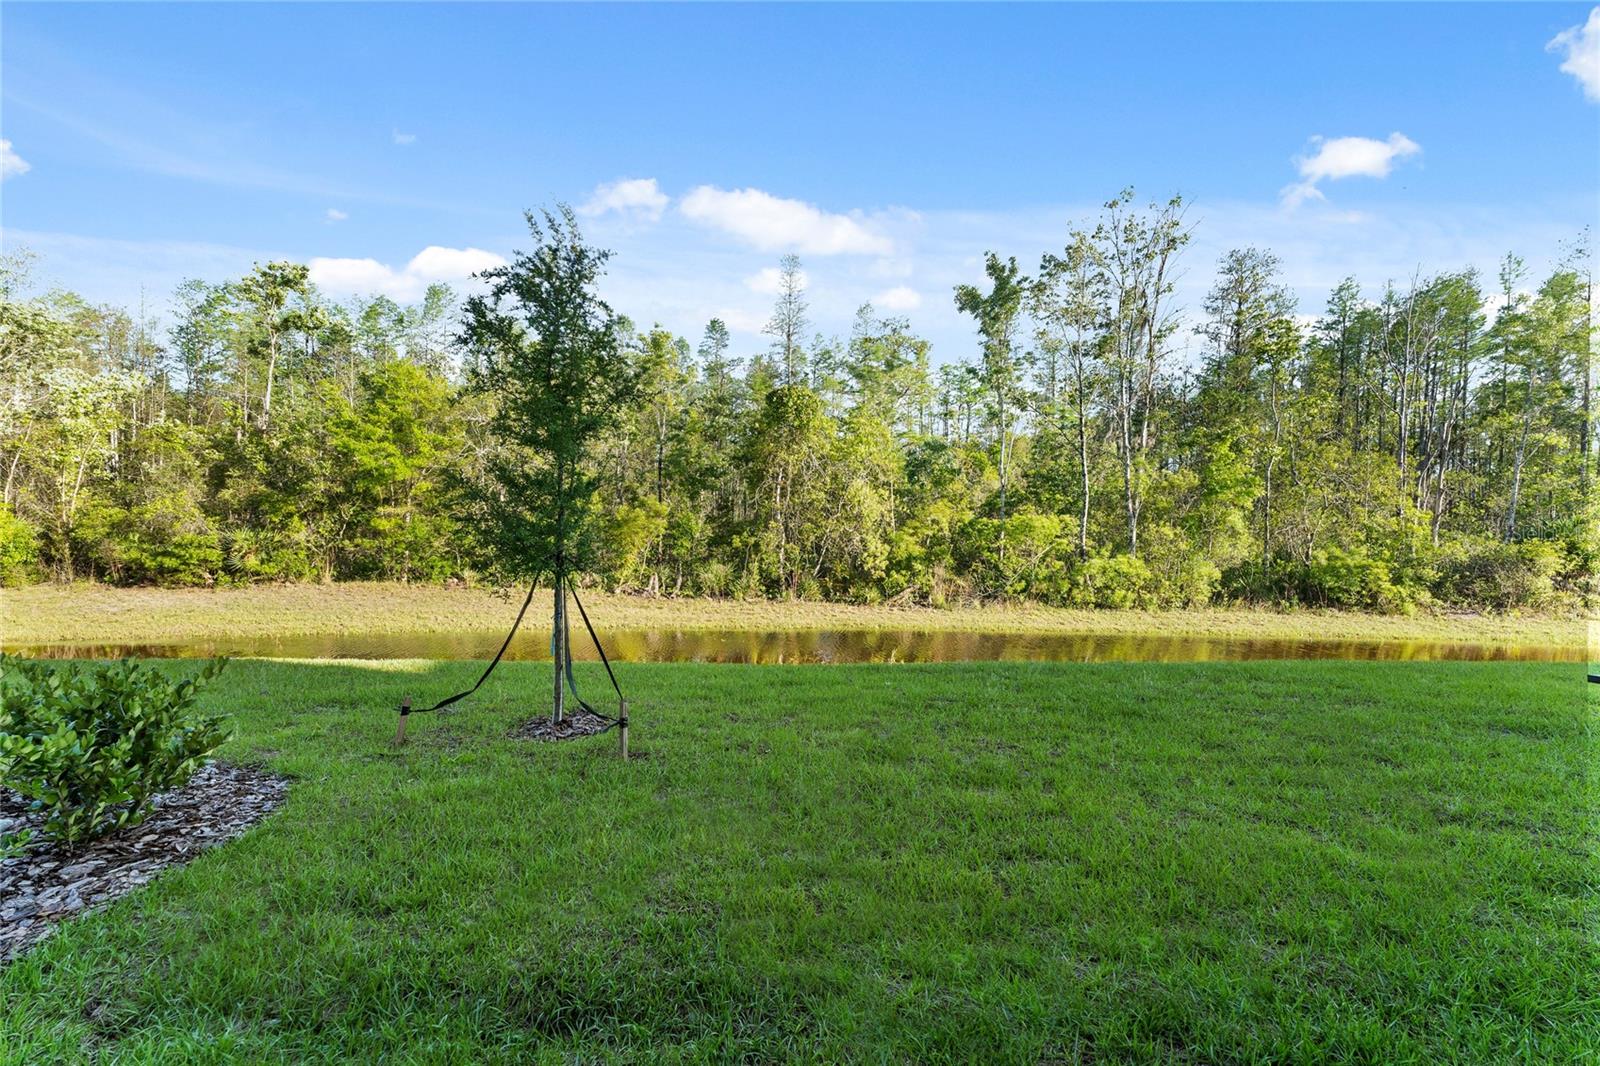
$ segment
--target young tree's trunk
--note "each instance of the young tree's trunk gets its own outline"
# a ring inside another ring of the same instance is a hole
[[[558,725],[564,720],[564,697],[563,670],[566,654],[565,595],[564,576],[558,572],[554,581],[553,604],[553,630],[552,651],[554,664],[553,675],[553,724]]]

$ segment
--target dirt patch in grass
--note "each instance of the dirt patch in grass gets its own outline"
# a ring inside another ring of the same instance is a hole
[[[11,960],[48,935],[62,921],[107,904],[155,878],[163,869],[187,863],[203,850],[231,840],[278,808],[287,796],[288,779],[260,768],[216,763],[198,770],[185,785],[153,798],[151,812],[144,821],[74,849],[36,838],[21,854],[0,861],[0,964]],[[43,817],[28,812],[26,799],[8,789],[0,788],[0,829],[9,833],[38,826]]]
[[[508,735],[514,739],[548,742],[578,739],[601,734],[613,726],[612,720],[580,710],[568,714],[558,723],[554,723],[548,715],[532,718],[513,728]]]

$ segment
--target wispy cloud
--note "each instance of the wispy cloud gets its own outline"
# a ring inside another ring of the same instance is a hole
[[[331,224],[347,220],[349,217],[348,213],[340,209],[329,207],[325,213],[325,221]]]
[[[183,280],[196,277],[214,281],[240,276],[254,263],[294,257],[283,248],[249,248],[208,242],[173,240],[128,240],[6,227],[0,234],[0,247],[10,252],[24,248],[37,254],[36,283],[41,288],[59,287],[78,292],[94,302],[109,302],[159,315],[167,309],[172,293]]]
[[[678,210],[685,218],[729,235],[761,251],[791,251],[812,255],[888,255],[894,251],[893,241],[860,212],[847,215],[830,213],[802,200],[782,198],[756,188],[726,190],[704,184],[690,191],[678,204]]]
[[[249,158],[245,146],[231,145],[225,128],[196,122],[154,102],[139,102],[168,129],[160,145],[143,139],[121,126],[101,123],[64,110],[51,103],[24,96],[7,88],[6,105],[23,107],[111,151],[119,164],[139,171],[229,187],[254,189],[305,196],[320,200],[355,201],[462,214],[487,215],[504,214],[476,204],[449,203],[348,184],[259,164]]]
[[[0,139],[0,181],[25,174],[31,169],[31,165],[15,152],[11,141],[6,139]]]
[[[1547,50],[1563,53],[1564,57],[1559,69],[1571,75],[1579,82],[1587,99],[1600,102],[1600,6],[1591,10],[1585,23],[1571,27],[1561,32],[1547,44]]]
[[[498,254],[478,248],[453,248],[429,245],[402,267],[397,269],[371,258],[312,257],[309,262],[311,280],[328,293],[339,295],[361,295],[379,293],[404,301],[419,299],[430,284],[438,282],[460,283],[480,271],[505,264],[506,260]]]
[[[1359,176],[1381,179],[1388,176],[1398,160],[1420,153],[1420,146],[1402,133],[1394,132],[1385,140],[1356,136],[1330,138],[1314,137],[1310,139],[1315,151],[1296,160],[1301,180],[1285,187],[1281,194],[1283,205],[1293,208],[1309,200],[1326,199],[1320,188],[1321,182]]]
[[[415,133],[407,132],[403,132],[397,128],[392,130],[392,140],[394,145],[401,146],[410,146],[415,144],[418,138]]]

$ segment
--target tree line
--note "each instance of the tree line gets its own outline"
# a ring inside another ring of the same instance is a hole
[[[958,286],[951,298],[974,327],[974,349],[939,361],[908,320],[862,305],[847,338],[813,332],[799,259],[785,256],[766,347],[736,352],[725,323],[712,319],[695,340],[615,317],[605,348],[630,368],[628,405],[564,483],[583,485],[595,532],[587,581],[657,595],[768,596],[940,604],[1011,599],[1075,606],[1171,607],[1246,601],[1400,611],[1430,606],[1575,610],[1595,600],[1593,301],[1586,234],[1539,280],[1513,255],[1490,280],[1470,270],[1338,284],[1319,313],[1301,314],[1270,251],[1246,247],[1224,255],[1201,307],[1181,308],[1174,291],[1191,234],[1181,200],[1143,204],[1124,191],[1027,271],[1012,257],[988,253],[982,284]],[[338,579],[496,580],[483,509],[514,471],[535,488],[551,479],[535,453],[507,451],[495,364],[464,338],[475,304],[438,285],[412,306],[379,296],[336,303],[317,292],[304,265],[270,262],[233,281],[181,285],[165,323],[63,292],[31,293],[25,254],[0,269],[0,581],[93,579],[123,584],[202,585]],[[1182,357],[1184,333],[1198,341],[1198,360]]]

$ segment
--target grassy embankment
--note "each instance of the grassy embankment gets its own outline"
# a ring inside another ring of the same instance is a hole
[[[511,663],[457,713],[416,720],[408,748],[389,748],[398,696],[443,694],[470,678],[473,664],[238,662],[204,698],[238,715],[229,757],[263,761],[297,778],[287,806],[261,827],[101,913],[73,923],[0,975],[0,1060],[7,1062],[434,1062],[785,1059],[957,1062],[1578,1062],[1600,1056],[1595,713],[1576,666],[1277,662],[1221,665],[964,664],[898,667],[623,666],[642,760],[619,764],[611,736],[552,747],[508,740],[504,733],[546,696],[545,668]]]
[[[1470,615],[1385,616],[1333,611],[1209,610],[1160,612],[1071,610],[1041,607],[905,608],[804,602],[683,600],[608,595],[595,591],[584,595],[596,622],[611,630],[732,630],[736,631],[905,630],[936,632],[1162,634],[1217,637],[1464,641],[1583,646],[1587,628],[1581,620]],[[301,585],[224,590],[121,589],[95,585],[46,585],[0,591],[0,639],[7,643],[155,642],[262,636],[346,633],[504,632],[519,602],[486,590],[377,583],[347,583],[327,586]]]

